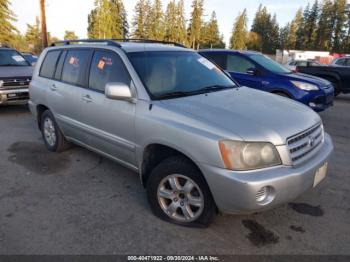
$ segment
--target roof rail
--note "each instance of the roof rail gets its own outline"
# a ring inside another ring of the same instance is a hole
[[[105,43],[108,45],[112,46],[121,47],[121,45],[114,40],[110,39],[78,39],[76,40],[70,40],[58,41],[51,44],[51,46],[64,45],[70,45],[73,43]]]
[[[125,38],[123,39],[111,39],[111,40],[119,42],[129,42],[146,43],[157,43],[162,44],[173,45],[179,47],[187,48],[187,47],[179,43],[168,41],[155,40],[149,39],[131,39]]]

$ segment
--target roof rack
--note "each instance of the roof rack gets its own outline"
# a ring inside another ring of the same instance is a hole
[[[104,43],[111,46],[115,46],[120,48],[121,46],[119,42],[126,42],[147,43],[157,43],[161,44],[174,45],[174,46],[186,48],[187,47],[183,45],[175,42],[166,41],[162,41],[146,39],[78,39],[76,40],[67,40],[55,42],[51,44],[51,46],[64,45],[70,45],[75,43],[79,44],[80,43]]]
[[[76,40],[67,40],[55,42],[51,44],[51,46],[64,45],[70,45],[73,43],[105,43],[108,45],[112,46],[121,47],[121,45],[113,40],[111,39],[78,39]]]
[[[147,39],[129,39],[125,38],[127,39],[111,39],[111,40],[119,42],[128,42],[145,43],[157,43],[161,44],[174,45],[174,46],[186,48],[187,47],[181,44],[176,42],[166,41],[157,40]]]

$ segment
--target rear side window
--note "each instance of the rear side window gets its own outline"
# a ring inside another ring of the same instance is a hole
[[[62,81],[73,85],[84,86],[85,82],[84,75],[85,77],[86,70],[88,66],[90,54],[90,50],[70,50],[72,51],[68,51],[64,64],[62,74]]]
[[[231,72],[247,73],[248,69],[252,69],[255,68],[255,65],[245,58],[240,56],[233,55],[229,55],[227,61],[227,70]]]
[[[119,56],[115,53],[107,51],[96,51],[94,54],[91,65],[89,81],[89,87],[95,90],[99,91],[104,92],[106,83],[117,82],[126,84],[130,86],[131,79],[129,74],[123,62]]]
[[[42,64],[40,72],[40,76],[47,78],[53,78],[53,76],[55,72],[57,61],[60,55],[61,51],[52,51],[48,52]]]
[[[341,59],[337,60],[335,64],[338,65],[344,65],[345,59]]]
[[[207,57],[208,59],[212,61],[224,70],[228,69],[227,68],[227,56],[226,54],[204,53],[203,52],[203,56]]]

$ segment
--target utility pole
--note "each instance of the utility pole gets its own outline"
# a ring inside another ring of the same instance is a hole
[[[45,0],[39,0],[40,14],[41,25],[42,39],[42,44],[43,48],[49,47],[48,46],[48,37],[47,32],[46,19],[45,4]]]

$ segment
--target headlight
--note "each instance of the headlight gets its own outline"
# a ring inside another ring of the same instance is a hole
[[[308,91],[319,90],[318,86],[308,83],[304,82],[296,81],[291,81],[294,86],[300,89]]]
[[[248,142],[236,141],[224,140],[219,142],[219,146],[221,154],[224,164],[227,169],[239,171],[257,169],[280,165],[281,161],[279,154],[276,149],[275,146],[270,143],[258,142]]]

